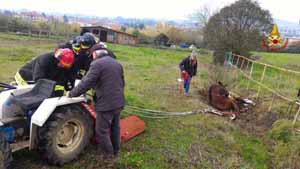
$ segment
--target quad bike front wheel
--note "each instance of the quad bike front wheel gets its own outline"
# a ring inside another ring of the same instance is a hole
[[[0,131],[0,169],[9,169],[11,165],[12,159],[13,161],[11,149],[9,144],[6,139],[5,136],[4,132]]]
[[[47,160],[50,164],[61,165],[70,161],[76,158],[83,150],[88,144],[93,134],[93,121],[90,115],[81,109],[77,106],[71,106],[69,107],[63,107],[58,109],[53,113],[48,121],[39,130],[38,135],[39,141],[38,139],[40,153],[41,153],[43,158]]]

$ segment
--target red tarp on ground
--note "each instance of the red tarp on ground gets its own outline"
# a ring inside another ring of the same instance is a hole
[[[136,116],[129,116],[120,120],[120,129],[121,141],[122,143],[142,133],[145,129],[145,123],[143,120]],[[93,106],[89,105],[85,103],[82,103],[82,104],[91,114],[94,119],[96,119],[96,113]]]
[[[121,119],[120,125],[121,129],[121,142],[124,142],[132,138],[141,133],[145,130],[145,122],[138,117],[136,116],[128,116],[128,117]]]

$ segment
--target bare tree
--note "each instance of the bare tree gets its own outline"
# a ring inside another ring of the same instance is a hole
[[[204,5],[201,7],[189,16],[190,20],[197,22],[199,24],[200,28],[202,28],[207,24],[209,19],[212,15],[212,10],[206,5]]]
[[[225,58],[225,51],[231,51],[235,53],[245,55],[247,56],[251,50],[255,50],[261,46],[263,33],[271,29],[272,27],[273,20],[268,10],[263,10],[256,1],[248,0],[239,0],[229,6],[223,8],[217,13],[210,18],[207,24],[204,29],[204,39],[210,49],[214,50],[214,63],[223,63]]]

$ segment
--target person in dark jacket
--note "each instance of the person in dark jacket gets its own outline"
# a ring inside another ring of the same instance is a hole
[[[15,77],[15,79],[18,85],[27,85],[27,82],[30,81],[37,82],[37,80],[42,79],[47,79],[51,80],[56,81],[57,85],[56,87],[56,91],[63,94],[64,89],[67,89],[68,83],[69,71],[68,71],[72,66],[74,62],[74,52],[69,49],[60,49],[56,51],[55,52],[47,53],[37,57],[20,68]]]
[[[86,92],[91,88],[95,88],[97,99],[95,107],[97,113],[95,130],[96,132],[96,138],[97,142],[101,143],[98,148],[103,153],[109,157],[118,155],[120,148],[120,113],[123,108],[125,104],[124,87],[125,86],[123,69],[122,65],[113,58],[109,56],[107,50],[103,49],[94,51],[92,54],[94,61],[92,62],[89,70],[82,80],[74,89],[69,92],[68,97],[76,97]]]
[[[99,43],[94,45],[90,50],[90,51],[94,51],[102,49],[105,49],[108,53],[108,55],[115,59],[117,58],[115,54],[110,50],[108,49],[106,44],[103,42],[99,42]]]
[[[181,74],[182,78],[184,81],[185,96],[186,95],[188,95],[190,87],[190,85],[193,75],[194,77],[197,73],[197,60],[196,56],[197,56],[196,52],[192,52],[191,55],[183,59],[179,65],[180,71],[181,69]]]

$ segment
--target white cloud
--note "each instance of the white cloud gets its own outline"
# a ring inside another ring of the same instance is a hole
[[[271,13],[273,16],[273,18],[281,19],[298,23],[300,19],[300,1],[298,0],[282,0],[277,1],[273,0],[259,0],[260,5],[265,9],[268,9]]]

